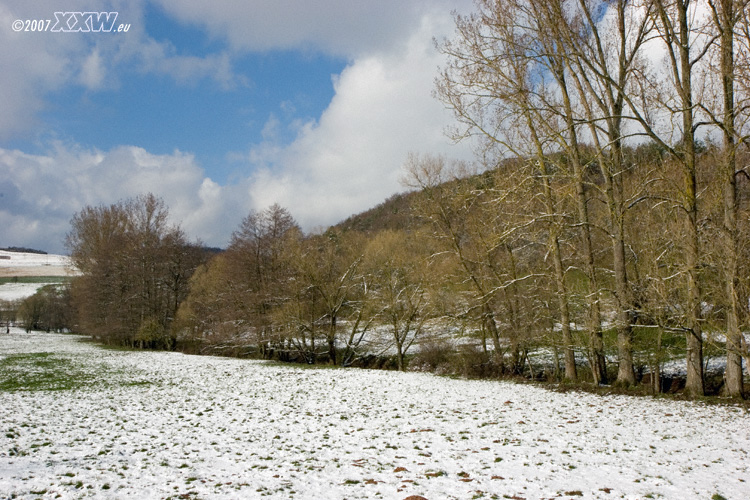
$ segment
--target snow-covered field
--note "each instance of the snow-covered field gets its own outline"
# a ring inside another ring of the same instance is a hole
[[[15,277],[62,277],[75,275],[77,271],[72,267],[69,256],[46,254],[11,252],[0,250],[0,278]],[[0,283],[0,300],[9,301],[20,300],[35,294],[38,289],[49,283],[29,283],[25,282],[17,283],[10,282],[8,283]]]
[[[27,297],[34,295],[38,289],[48,284],[46,283],[2,283],[0,286],[0,300],[9,301],[21,300]]]
[[[43,254],[16,252],[11,252],[0,250],[0,277],[19,276],[68,276],[77,273],[71,266],[70,257],[62,255]]]
[[[44,358],[48,367],[66,368],[87,385],[61,390],[0,390],[0,498],[153,498],[400,499],[419,494],[429,499],[516,498],[627,498],[710,499],[717,494],[728,499],[750,499],[750,415],[740,408],[619,396],[605,397],[577,393],[557,394],[529,386],[487,381],[452,380],[425,374],[358,370],[306,369],[261,362],[166,353],[104,350],[70,336],[13,331],[0,337],[0,377],[6,377],[21,366],[43,366],[14,362],[23,353],[55,353]]]

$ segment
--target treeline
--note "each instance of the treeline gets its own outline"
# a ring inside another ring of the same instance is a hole
[[[456,17],[456,35],[438,45],[449,61],[437,80],[437,95],[457,116],[456,140],[475,135],[484,145],[481,158],[489,166],[498,165],[498,158],[523,158],[507,171],[504,186],[482,202],[498,206],[497,228],[506,227],[491,250],[523,248],[527,239],[518,240],[519,229],[544,226],[544,256],[550,264],[549,279],[554,284],[556,316],[565,348],[565,377],[577,378],[574,362],[575,331],[567,327],[569,318],[580,317],[587,333],[590,365],[596,382],[608,381],[603,346],[603,331],[610,327],[617,333],[617,383],[634,384],[633,347],[639,330],[650,328],[657,333],[656,346],[664,333],[677,332],[685,336],[688,393],[704,394],[704,343],[717,333],[726,344],[726,392],[736,397],[743,393],[742,356],[747,353],[742,331],[747,323],[747,157],[750,110],[750,15],[749,0],[572,0],[557,2],[538,0],[477,0],[477,14]],[[418,174],[415,184],[431,190],[435,173],[428,170]],[[484,301],[491,302],[499,284],[476,286]],[[521,213],[507,201],[529,188],[521,198],[529,206]],[[582,285],[583,303],[573,294],[571,276]],[[649,144],[634,153],[632,147],[646,140]]]
[[[47,255],[47,252],[45,251],[22,247],[11,246],[11,247],[0,248],[0,250],[9,252],[24,253],[31,253],[36,254]]]
[[[107,206],[87,207],[73,217],[65,245],[71,250],[71,262],[82,274],[73,279],[70,288],[70,298],[74,315],[73,330],[113,344],[145,348],[172,349],[176,347],[176,338],[172,327],[179,305],[187,297],[189,280],[196,268],[208,258],[208,254],[199,245],[190,243],[180,228],[168,224],[168,210],[161,199],[149,194]]]
[[[75,315],[70,328],[108,343],[144,348],[179,349],[189,352],[258,357],[311,363],[324,362],[339,365],[372,364],[374,360],[392,359],[394,366],[404,370],[406,354],[423,331],[425,322],[437,316],[436,295],[429,283],[434,269],[428,271],[427,258],[433,254],[415,234],[388,230],[369,236],[359,232],[332,229],[321,235],[305,235],[288,211],[277,205],[248,215],[234,234],[226,252],[208,252],[188,243],[179,228],[167,225],[168,211],[161,200],[150,194],[108,206],[87,207],[74,216],[67,240],[73,264],[82,272],[70,285],[70,303]]]
[[[68,285],[61,282],[61,284],[51,284],[43,286],[33,295],[24,299],[10,300],[0,300],[0,329],[7,331],[12,324],[24,328],[27,332],[33,330],[63,332],[68,331],[73,323],[72,311]]]
[[[436,94],[457,116],[455,139],[480,138],[476,165],[454,165],[439,157],[412,155],[407,161],[407,183],[417,191],[407,212],[401,205],[392,227],[373,220],[360,221],[370,231],[357,231],[354,220],[318,235],[304,235],[288,211],[277,205],[249,215],[234,234],[227,251],[209,258],[187,242],[179,229],[166,226],[166,209],[153,197],[83,211],[74,218],[68,244],[83,276],[74,281],[71,293],[80,331],[117,342],[148,347],[179,347],[193,351],[345,365],[366,364],[389,357],[402,370],[410,362],[436,368],[447,364],[471,374],[518,374],[624,385],[647,383],[659,390],[664,363],[679,357],[686,368],[685,390],[693,396],[706,393],[706,358],[719,353],[726,360],[723,391],[733,396],[743,395],[743,359],[750,359],[743,334],[750,322],[750,204],[748,133],[750,114],[750,0],[568,0],[477,0],[477,14],[456,18],[456,36],[438,45],[449,61],[437,80]]]
[[[412,156],[407,163],[408,178],[421,189],[409,196],[410,206],[405,210],[402,197],[393,198],[400,214],[391,230],[385,221],[367,232],[334,226],[321,234],[305,235],[289,212],[278,204],[248,215],[234,233],[226,252],[208,254],[185,242],[179,229],[165,225],[167,212],[161,201],[150,195],[108,207],[86,208],[74,218],[74,229],[68,239],[76,264],[86,271],[72,283],[72,302],[78,318],[75,329],[108,342],[140,347],[178,349],[189,352],[340,365],[427,369],[473,376],[523,376],[616,383],[624,349],[634,383],[647,383],[662,391],[660,371],[664,364],[687,355],[684,326],[686,295],[675,206],[664,202],[670,183],[654,182],[651,194],[631,207],[623,236],[628,243],[627,270],[634,305],[626,347],[616,325],[618,309],[611,237],[606,230],[608,216],[600,187],[603,183],[593,161],[586,175],[593,262],[596,289],[586,273],[586,253],[581,251],[580,224],[575,223],[575,183],[569,176],[541,177],[528,159],[510,159],[494,169],[476,175],[439,157]],[[724,333],[725,316],[719,264],[707,260],[700,284],[704,292],[704,339],[715,357],[727,349]],[[642,176],[658,170],[678,176],[679,170],[659,147],[650,144],[623,150],[630,166],[622,175],[623,187],[642,192]],[[748,245],[748,181],[742,181],[742,276],[748,276],[750,257]],[[720,243],[707,228],[701,244],[707,254],[721,258]],[[559,199],[552,218],[542,193],[547,183]],[[713,145],[702,152],[701,161],[710,162],[720,149]],[[550,168],[565,161],[562,154],[548,157]],[[741,279],[743,297],[750,295],[750,283]],[[393,214],[387,204],[378,211]],[[714,217],[719,208],[706,206]],[[750,319],[743,312],[742,325]]]
[[[436,298],[430,283],[436,270],[428,271],[427,259],[432,253],[416,235],[387,229],[372,235],[332,228],[321,235],[304,235],[289,212],[277,204],[259,212],[251,212],[234,234],[227,250],[199,269],[192,278],[190,295],[179,310],[177,326],[181,342],[203,352],[221,352],[311,363],[324,362],[343,366],[362,365],[385,353],[391,354],[395,367],[405,369],[405,356],[414,342],[423,332],[425,322],[435,316]]]

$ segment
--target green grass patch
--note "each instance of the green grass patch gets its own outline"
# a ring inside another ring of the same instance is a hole
[[[89,385],[94,381],[94,377],[77,369],[69,359],[56,357],[53,353],[12,354],[0,360],[0,391],[8,392],[25,391],[52,391],[69,390]]]
[[[0,359],[0,392],[35,391],[61,391],[112,385],[127,387],[149,386],[158,382],[145,378],[138,377],[131,371],[125,373],[113,369],[105,363],[97,363],[93,366],[89,360],[84,358],[68,358],[52,353],[28,353],[10,355]]]

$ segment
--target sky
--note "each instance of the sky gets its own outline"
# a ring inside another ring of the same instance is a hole
[[[407,189],[399,182],[408,153],[441,154],[454,159],[471,159],[471,144],[454,144],[444,134],[455,118],[433,95],[434,80],[444,62],[433,43],[454,32],[453,12],[472,12],[471,0],[389,0],[257,1],[139,0],[120,1],[0,0],[0,247],[21,246],[65,254],[64,240],[74,214],[86,206],[107,205],[150,192],[164,199],[174,223],[180,225],[190,239],[224,248],[245,215],[276,203],[288,209],[305,230],[312,233],[376,205],[389,196]],[[101,20],[104,31],[78,30],[88,24],[86,12],[111,13]],[[36,20],[42,20],[46,31],[34,31]]]

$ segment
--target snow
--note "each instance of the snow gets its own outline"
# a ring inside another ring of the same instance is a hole
[[[42,266],[67,266],[71,263],[69,256],[50,254],[44,254],[17,252],[12,252],[0,250],[0,267],[19,267]]]
[[[92,383],[77,389],[0,392],[0,498],[152,498],[401,499],[418,494],[430,499],[511,498],[655,498],[706,499],[717,493],[728,499],[750,498],[750,414],[738,407],[644,398],[551,392],[533,386],[491,381],[468,381],[423,374],[347,369],[304,368],[253,361],[157,352],[108,351],[69,335],[26,333],[14,328],[0,343],[0,359],[18,353],[48,352],[88,376]]]
[[[0,300],[9,301],[22,300],[35,294],[37,290],[47,285],[49,283],[4,283],[0,285]]]
[[[0,277],[11,277],[16,276],[20,277],[31,276],[70,276],[78,273],[72,266],[70,257],[62,255],[15,252],[11,252],[0,250]]]
[[[71,265],[70,257],[62,255],[0,251],[0,278],[17,277],[21,278],[34,277],[66,277],[76,275],[77,271]],[[9,282],[0,284],[0,300],[9,301],[20,300],[33,295],[40,288],[50,283],[28,283]],[[55,280],[48,280],[52,282],[60,282]]]

